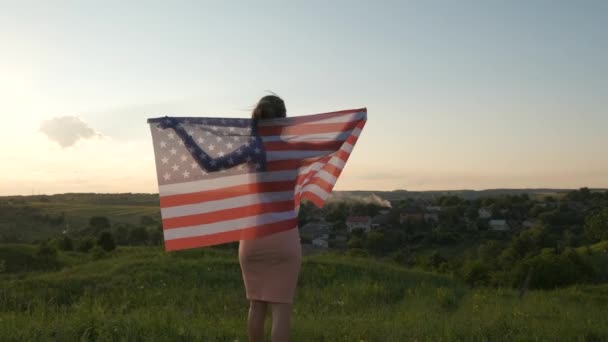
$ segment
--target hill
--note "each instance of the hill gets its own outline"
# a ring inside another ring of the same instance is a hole
[[[71,341],[75,340],[184,341],[245,341],[247,305],[235,251],[222,251],[208,248],[167,254],[158,248],[122,248],[109,254],[95,256],[75,253],[60,254],[63,269],[14,274],[0,273],[0,341],[51,340]],[[469,289],[459,282],[445,276],[405,269],[390,263],[337,255],[318,255],[305,258],[294,308],[293,327],[293,341],[394,341],[483,340],[502,341],[525,340],[569,340],[596,341],[608,339],[608,286],[573,287],[554,291],[531,291],[521,301],[515,291],[491,289]],[[20,246],[11,246],[12,254]]]

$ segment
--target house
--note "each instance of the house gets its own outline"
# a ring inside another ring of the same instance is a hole
[[[366,232],[368,232],[371,230],[372,220],[370,216],[349,216],[346,221],[347,229],[349,233],[356,229],[361,229]]]
[[[328,239],[328,235],[323,235],[321,236],[316,238],[312,240],[312,243],[313,247],[320,248],[328,248],[329,246]]]
[[[510,230],[510,228],[506,221],[507,220],[490,220],[489,223],[489,229],[493,231],[506,231]]]
[[[421,209],[414,207],[410,207],[405,209],[400,213],[400,224],[409,223],[415,223],[424,221],[424,213]]]
[[[478,210],[478,214],[479,218],[484,219],[488,219],[492,217],[492,210],[491,210],[488,208],[481,208]]]
[[[426,212],[431,213],[437,213],[442,211],[442,207],[440,206],[428,206],[424,209],[426,209]]]
[[[382,215],[377,215],[372,218],[371,229],[376,229],[382,227],[387,226],[390,224],[390,220],[391,218],[389,214],[380,214]]]
[[[438,223],[439,221],[439,214],[436,212],[428,212],[424,214],[424,221],[427,223]]]
[[[522,224],[523,228],[531,228],[539,224],[540,222],[540,220],[534,219],[526,219]]]

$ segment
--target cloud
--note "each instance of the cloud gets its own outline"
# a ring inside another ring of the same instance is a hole
[[[43,121],[40,127],[40,132],[45,133],[48,137],[50,139],[58,143],[63,148],[71,146],[81,139],[88,139],[99,136],[102,136],[90,127],[87,124],[77,117],[73,116],[62,116]]]

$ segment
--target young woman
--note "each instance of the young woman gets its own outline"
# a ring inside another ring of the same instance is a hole
[[[250,305],[248,319],[248,335],[251,342],[264,341],[264,326],[266,314],[269,309],[272,315],[272,324],[271,341],[276,342],[289,341],[291,309],[301,264],[301,248],[298,228],[293,229],[252,240],[241,240],[239,247],[239,259],[247,295]],[[252,118],[260,120],[286,117],[286,108],[282,99],[277,96],[271,95],[262,98],[253,111]]]

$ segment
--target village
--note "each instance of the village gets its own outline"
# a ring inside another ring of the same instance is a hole
[[[526,229],[545,224],[559,224],[560,217],[565,216],[577,217],[589,209],[579,200],[568,198],[557,200],[551,197],[531,199],[527,194],[475,200],[466,200],[453,196],[444,196],[432,201],[409,199],[383,203],[379,202],[340,204],[328,204],[328,208],[318,209],[311,206],[300,212],[300,234],[305,251],[316,252],[330,249],[341,250],[356,247],[358,243],[351,243],[355,239],[367,236],[371,233],[377,233],[393,236],[397,235],[406,236],[406,240],[415,242],[430,236],[443,236],[490,234],[494,237],[505,238]]]

